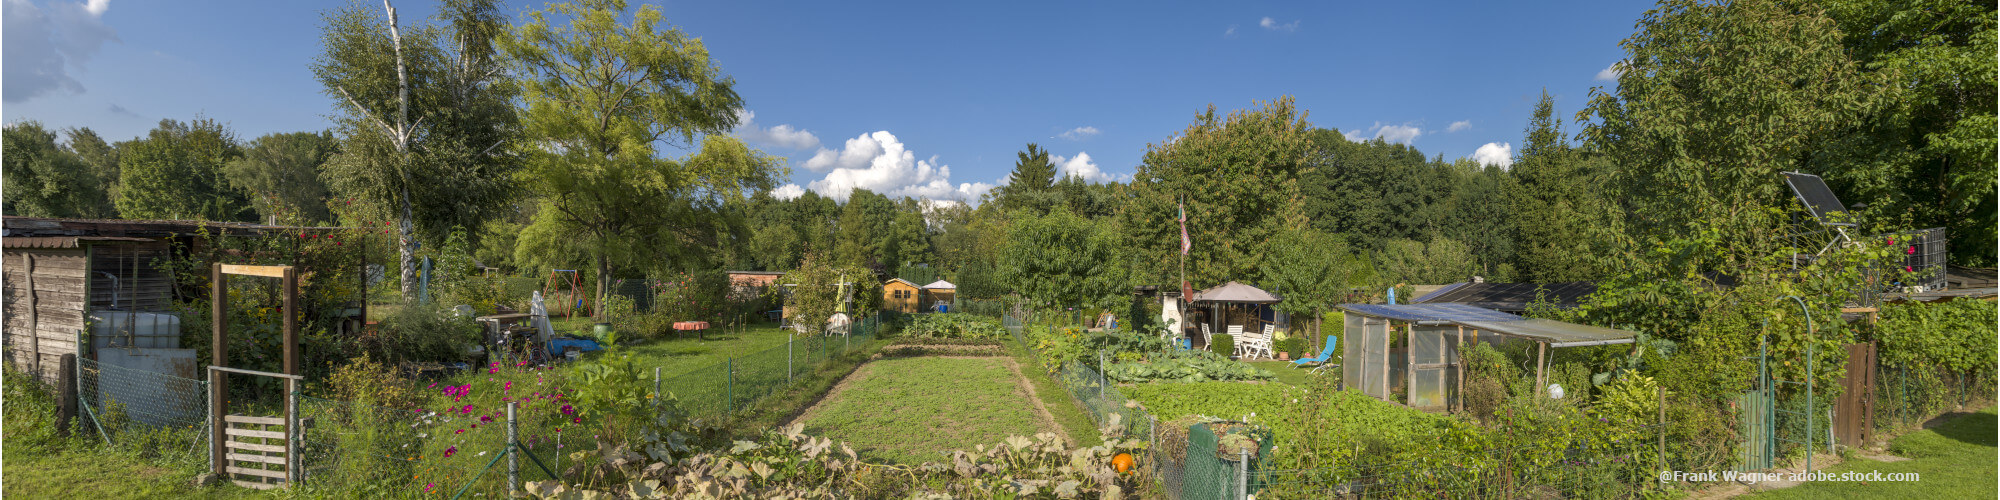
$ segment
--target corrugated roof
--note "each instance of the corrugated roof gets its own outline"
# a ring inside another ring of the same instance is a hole
[[[78,248],[81,242],[147,242],[156,240],[149,238],[98,236],[56,237],[24,237],[14,236],[0,238],[0,246],[7,248]]]
[[[1451,303],[1438,304],[1401,304],[1397,305],[1377,304],[1340,304],[1340,309],[1364,315],[1403,321],[1447,321],[1451,322],[1480,321],[1504,322],[1509,321],[1522,321],[1521,317],[1506,313],[1468,305]]]
[[[1417,304],[1436,303],[1457,303],[1504,311],[1523,311],[1540,296],[1559,306],[1573,307],[1585,297],[1596,291],[1597,285],[1593,282],[1580,281],[1560,283],[1457,283],[1410,301]]]
[[[1550,347],[1571,347],[1633,343],[1636,336],[1636,332],[1544,319],[1518,319],[1514,321],[1457,321],[1461,326],[1549,343]]]

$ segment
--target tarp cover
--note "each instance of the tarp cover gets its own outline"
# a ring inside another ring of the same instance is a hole
[[[1457,323],[1469,328],[1550,343],[1550,347],[1566,347],[1634,343],[1636,332],[1543,319],[1526,319],[1514,321],[1461,321]]]
[[[1271,304],[1279,302],[1280,298],[1261,289],[1234,281],[1230,281],[1222,285],[1195,293],[1194,301],[1238,303]]]
[[[1441,303],[1443,304],[1401,304],[1397,305],[1377,304],[1340,304],[1340,309],[1363,315],[1402,321],[1490,321],[1494,322],[1521,321],[1523,318],[1511,314],[1463,304]]]

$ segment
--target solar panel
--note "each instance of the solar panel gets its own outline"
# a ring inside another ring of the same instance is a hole
[[[1784,174],[1787,183],[1796,196],[1820,223],[1827,225],[1852,226],[1845,206],[1833,193],[1820,176],[1795,172],[1786,172]]]

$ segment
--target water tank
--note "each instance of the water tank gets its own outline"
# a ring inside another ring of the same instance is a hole
[[[110,311],[93,311],[90,315],[92,346],[98,350],[115,347],[160,348],[174,349],[180,347],[180,318],[174,314],[150,312]]]

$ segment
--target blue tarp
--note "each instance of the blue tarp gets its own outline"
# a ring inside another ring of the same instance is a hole
[[[573,346],[578,347],[580,351],[587,352],[601,350],[601,346],[596,341],[587,339],[563,338],[559,338],[549,341],[548,347],[551,357],[557,357],[562,356],[567,347]]]

